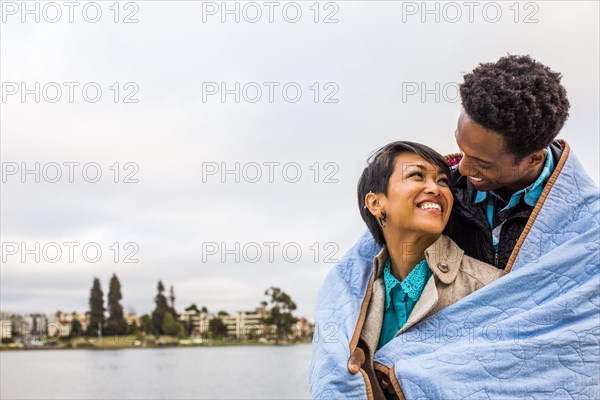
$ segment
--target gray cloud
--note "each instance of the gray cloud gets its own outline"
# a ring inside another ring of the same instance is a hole
[[[121,278],[125,303],[140,313],[152,311],[157,280],[174,285],[179,309],[192,303],[230,311],[252,308],[262,300],[265,288],[275,285],[290,293],[299,305],[299,313],[310,317],[319,286],[333,264],[323,263],[323,247],[316,263],[310,245],[336,243],[338,260],[365,229],[356,209],[355,184],[367,157],[374,150],[393,139],[418,140],[444,153],[456,151],[453,135],[460,106],[450,91],[427,96],[423,103],[419,95],[402,98],[405,84],[424,84],[431,88],[461,81],[463,75],[481,62],[493,61],[503,55],[528,53],[562,73],[572,104],[571,117],[562,132],[596,183],[599,179],[598,156],[598,3],[536,2],[538,23],[522,23],[531,10],[520,9],[517,24],[508,3],[502,3],[502,19],[492,24],[476,12],[473,23],[468,22],[465,7],[458,23],[447,22],[451,15],[422,23],[419,14],[402,21],[402,3],[339,2],[338,24],[314,23],[306,2],[301,22],[221,23],[218,16],[202,22],[202,2],[141,2],[137,24],[114,24],[108,11],[99,23],[24,23],[12,18],[2,25],[2,82],[81,82],[96,82],[104,89],[100,102],[92,104],[82,100],[80,90],[74,102],[20,102],[16,96],[1,104],[1,153],[3,163],[97,162],[102,168],[102,181],[92,184],[77,175],[74,183],[22,182],[13,175],[2,185],[1,230],[2,242],[99,242],[105,253],[100,262],[21,263],[15,255],[1,266],[2,309],[17,312],[85,310],[93,276],[101,277],[105,292],[113,271]],[[272,242],[300,244],[304,257],[295,264],[279,257],[275,262],[222,262],[215,256],[202,263],[202,243],[244,244]],[[265,166],[262,181],[236,183],[230,174],[222,184],[219,174],[202,181],[202,168],[209,162],[228,165],[271,162],[299,164],[303,175],[299,182],[290,184],[277,168],[273,183],[268,183]],[[231,94],[223,104],[216,95],[202,102],[202,82],[258,83],[264,91],[260,102],[234,102]],[[138,264],[115,263],[109,248],[114,242],[139,244]],[[123,87],[131,81],[139,87],[136,104],[114,103],[110,86],[118,81],[121,99],[130,92]],[[304,90],[298,103],[284,101],[280,88],[292,81]],[[136,163],[138,183],[123,183],[126,162]],[[337,84],[336,103],[322,103],[328,82]],[[269,103],[264,82],[279,82],[273,103]],[[113,183],[115,161],[120,164],[120,183]],[[318,83],[320,99],[315,104],[311,85]],[[330,172],[337,183],[322,182]],[[318,184],[315,180],[315,162],[319,162]],[[334,163],[336,168],[325,170],[325,163]]]

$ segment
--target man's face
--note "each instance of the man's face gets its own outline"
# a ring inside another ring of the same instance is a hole
[[[472,120],[464,110],[459,118],[455,135],[457,144],[462,154],[462,159],[459,165],[459,171],[462,175],[467,177],[476,188],[481,191],[489,191],[503,189],[513,192],[527,186],[532,175],[529,158],[525,156],[520,162],[515,164],[515,156],[506,151],[503,137],[499,134],[485,128]]]

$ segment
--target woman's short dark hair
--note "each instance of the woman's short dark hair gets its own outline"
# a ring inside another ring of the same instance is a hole
[[[510,56],[500,58],[497,62],[481,64],[471,72],[464,76],[464,81],[460,86],[460,93],[464,109],[470,118],[482,126],[503,136],[508,151],[515,155],[515,162],[519,162],[524,157],[547,146],[552,143],[568,117],[569,103],[565,89],[561,84],[561,74],[553,71],[548,67],[528,56]]]
[[[434,150],[422,144],[406,141],[395,141],[384,146],[371,155],[367,161],[368,165],[363,171],[359,180],[357,190],[359,211],[369,230],[378,244],[382,246],[386,243],[381,229],[377,220],[365,206],[365,196],[370,192],[387,194],[389,180],[394,170],[396,157],[400,154],[405,153],[411,153],[417,155],[438,168],[447,175],[449,182],[451,175],[450,168],[443,156]]]

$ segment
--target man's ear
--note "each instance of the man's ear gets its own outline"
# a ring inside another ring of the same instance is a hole
[[[531,167],[535,167],[539,165],[544,163],[547,156],[551,156],[547,153],[549,152],[545,148],[535,152],[528,156],[529,160],[529,166]]]
[[[372,215],[378,218],[381,216],[381,212],[384,208],[385,199],[385,195],[382,193],[376,193],[370,192],[365,195],[365,207],[368,208]]]

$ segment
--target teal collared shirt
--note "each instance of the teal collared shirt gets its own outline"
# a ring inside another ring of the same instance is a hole
[[[527,187],[516,192],[512,195],[507,205],[501,211],[509,210],[517,205],[522,197],[526,204],[533,207],[539,199],[542,193],[543,189],[555,168],[555,164],[553,158],[550,147],[548,147],[546,159],[542,170],[536,181]],[[496,199],[503,199],[493,191],[487,192],[478,191],[474,202],[477,204],[481,203],[487,199],[486,210],[486,214],[488,222],[493,232],[492,236],[494,248],[498,250],[501,225],[495,228],[493,223],[496,212]],[[489,192],[494,196],[487,196]]]
[[[386,294],[384,315],[381,333],[377,349],[381,348],[390,341],[405,324],[420,296],[427,282],[432,275],[432,272],[429,267],[426,260],[420,261],[403,281],[399,281],[391,272],[391,262],[388,256],[383,273]]]

